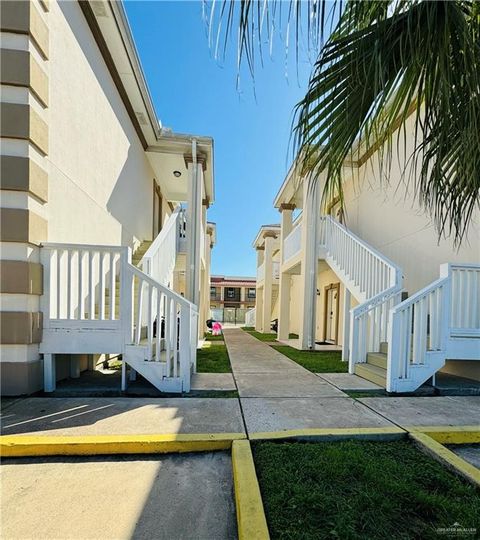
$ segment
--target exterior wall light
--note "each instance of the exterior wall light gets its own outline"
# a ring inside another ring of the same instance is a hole
[[[180,171],[176,170],[174,172],[173,170],[173,175],[177,178],[179,178],[180,177],[182,173]]]

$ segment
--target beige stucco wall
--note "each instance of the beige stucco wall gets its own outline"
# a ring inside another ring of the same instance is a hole
[[[401,171],[396,158],[392,163],[390,183],[382,179],[379,168],[378,156],[374,155],[352,176],[351,172],[345,176],[346,224],[350,229],[400,266],[404,272],[406,289],[410,295],[439,277],[439,264],[446,262],[480,262],[480,212],[475,213],[468,237],[459,250],[454,247],[452,238],[439,240],[431,219],[415,200],[412,185],[408,189],[405,182],[401,180]],[[411,150],[413,138],[412,121],[410,121],[407,130],[407,155]],[[403,138],[400,144],[400,158],[404,156]]]
[[[123,103],[77,2],[52,2],[50,6],[50,105],[49,113],[50,135],[49,173],[50,196],[46,210],[48,214],[49,242],[95,243],[132,245],[139,241],[151,238],[153,213],[153,172]]]

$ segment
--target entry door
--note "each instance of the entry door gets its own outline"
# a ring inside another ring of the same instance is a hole
[[[338,340],[339,305],[339,301],[340,283],[331,284],[325,288],[325,322],[324,327],[325,341],[330,343],[337,344]]]
[[[156,182],[154,180],[153,201],[153,240],[158,235],[161,230],[162,226],[162,197],[160,189]]]

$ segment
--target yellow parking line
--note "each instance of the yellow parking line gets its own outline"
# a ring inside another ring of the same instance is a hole
[[[409,434],[410,438],[416,442],[425,452],[444,464],[453,471],[461,475],[469,481],[479,486],[480,486],[480,470],[461,458],[441,444],[432,438],[427,434],[419,432],[411,432]]]
[[[232,461],[235,496],[238,534],[239,540],[265,540],[269,539],[269,534],[260,491],[249,441],[247,440],[234,440],[232,446]]]
[[[119,454],[139,454],[181,452],[195,452],[231,449],[232,441],[246,438],[246,434],[238,433],[211,433],[209,434],[178,434],[148,435],[121,435],[55,436],[5,435],[0,437],[0,453],[2,457],[52,456],[53,455],[96,455]]]

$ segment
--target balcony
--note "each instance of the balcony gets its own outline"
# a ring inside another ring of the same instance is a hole
[[[289,235],[285,238],[283,246],[283,263],[294,257],[300,252],[301,246],[302,224],[301,215],[295,220],[293,228]]]
[[[277,261],[273,261],[272,264],[272,274],[273,280],[274,282],[279,279],[280,273],[280,263]],[[263,263],[258,267],[257,268],[257,283],[264,281],[265,277],[265,263]]]

